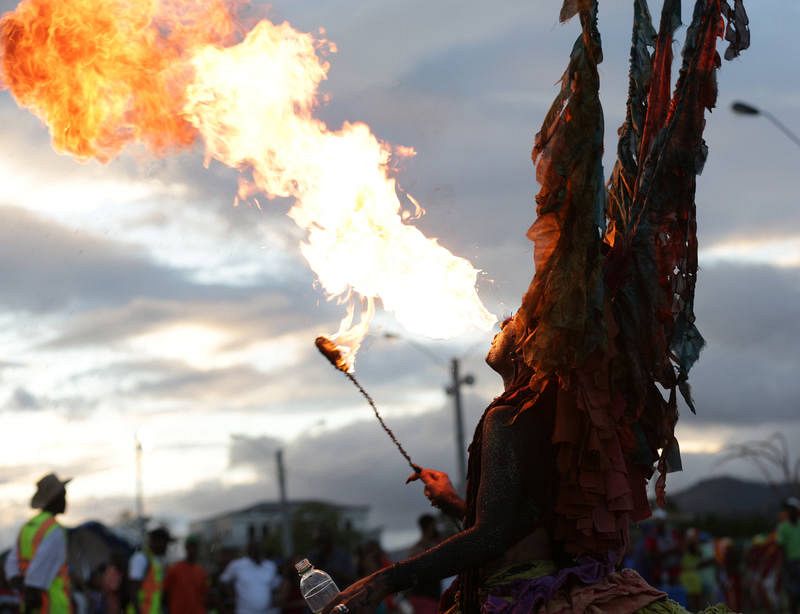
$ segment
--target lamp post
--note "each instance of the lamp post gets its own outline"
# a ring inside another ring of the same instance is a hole
[[[740,101],[736,101],[731,106],[731,110],[735,113],[741,115],[758,116],[762,116],[772,123],[788,138],[796,145],[800,148],[800,138],[776,117],[771,113],[747,103]]]

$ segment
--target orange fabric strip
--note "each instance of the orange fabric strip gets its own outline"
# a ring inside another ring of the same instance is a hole
[[[52,527],[56,524],[56,520],[53,516],[41,524],[34,537],[32,545],[34,554],[37,550],[41,542],[51,527]]]

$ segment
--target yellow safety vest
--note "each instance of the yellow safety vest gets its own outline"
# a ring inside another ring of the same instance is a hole
[[[147,572],[142,581],[137,597],[138,610],[139,614],[162,614],[161,601],[163,589],[164,573],[164,566],[149,551],[145,551],[148,563]],[[128,614],[132,614],[136,610],[130,605],[128,609]]]
[[[43,539],[50,533],[57,530],[64,531],[51,513],[43,511],[27,522],[20,531],[17,546],[18,565],[22,576],[25,577],[32,561]],[[72,614],[72,609],[70,595],[70,583],[66,560],[59,570],[58,574],[46,591],[43,592],[41,614]]]

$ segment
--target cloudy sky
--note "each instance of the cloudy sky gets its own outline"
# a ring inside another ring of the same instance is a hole
[[[232,207],[237,176],[219,165],[204,170],[201,150],[157,161],[134,149],[108,165],[80,163],[52,152],[45,127],[0,91],[0,409],[0,550],[26,515],[35,480],[48,469],[73,476],[67,524],[94,517],[110,521],[133,506],[135,433],[143,440],[147,513],[183,522],[277,495],[273,450],[285,448],[290,496],[372,504],[372,523],[384,526],[389,546],[410,539],[416,516],[427,508],[418,485],[403,486],[407,470],[354,390],[315,353],[313,338],[336,329],[341,309],[326,301],[297,249],[302,236],[286,216],[287,203]],[[323,26],[338,47],[324,91],[331,99],[319,113],[334,129],[346,120],[365,120],[382,139],[418,150],[398,179],[428,210],[417,226],[483,271],[478,290],[490,310],[499,315],[513,311],[531,276],[530,247],[524,235],[532,219],[535,183],[529,157],[533,136],[555,94],[578,24],[557,24],[558,0],[505,0],[500,3],[408,0],[402,3],[307,0],[280,0],[251,8],[310,32]],[[741,98],[769,110],[800,132],[800,41],[795,32],[800,5],[782,0],[749,2],[753,48],[721,71],[719,108],[709,117],[706,137],[711,151],[698,191],[702,268],[697,299],[698,323],[709,344],[692,375],[699,415],[685,413],[679,427],[686,470],[671,481],[673,490],[712,474],[755,475],[745,464],[717,465],[715,455],[729,443],[782,431],[798,449],[800,382],[800,207],[796,187],[800,150],[762,119],[733,116],[730,102]],[[359,357],[358,373],[417,462],[454,472],[455,453],[450,400],[444,393],[449,357],[460,356],[477,381],[465,397],[468,433],[501,383],[481,361],[490,335],[475,335],[446,342],[411,339],[389,316],[379,318]],[[631,3],[618,1],[600,5],[606,58],[601,71],[609,153],[624,112]],[[0,0],[0,10],[13,9],[15,1]]]

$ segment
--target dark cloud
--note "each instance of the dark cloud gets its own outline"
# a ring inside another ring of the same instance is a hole
[[[752,360],[772,359],[789,360],[800,360],[798,345],[800,336],[800,268],[778,268],[769,266],[720,264],[705,268],[699,273],[696,311],[704,333],[717,344],[747,355]]]
[[[6,404],[7,409],[26,411],[41,409],[42,406],[39,400],[31,393],[26,389],[22,387],[17,387],[11,395]]]
[[[0,274],[4,281],[0,290],[0,304],[8,310],[61,313],[86,307],[125,303],[141,296],[194,298],[213,295],[217,288],[193,284],[188,281],[185,273],[155,264],[143,251],[56,224],[17,208],[0,207]],[[231,294],[245,294],[243,290],[230,289]]]
[[[51,349],[103,345],[146,333],[160,327],[180,323],[210,324],[224,329],[233,339],[225,349],[230,350],[236,349],[243,344],[297,331],[320,319],[327,319],[337,312],[327,302],[317,306],[311,285],[302,286],[291,281],[275,280],[271,288],[246,289],[221,287],[212,288],[204,287],[198,289],[199,298],[136,298],[123,305],[96,309],[71,319],[59,335],[44,346]]]
[[[243,365],[227,368],[200,370],[176,364],[170,369],[160,366],[156,381],[141,381],[126,393],[130,395],[157,400],[179,399],[191,404],[194,399],[202,399],[196,403],[205,405],[212,404],[238,406],[255,396],[259,400],[269,395],[264,392],[270,386],[263,373],[253,368]]]
[[[313,336],[309,334],[309,346],[297,365],[281,367],[265,372],[246,364],[220,368],[196,368],[179,361],[128,361],[84,373],[81,377],[118,381],[117,393],[129,399],[138,398],[143,402],[170,400],[198,410],[213,411],[235,408],[240,411],[269,412],[284,412],[289,408],[296,415],[351,409],[363,403],[359,393],[319,355],[312,343]],[[419,394],[432,388],[442,389],[448,378],[446,371],[418,365],[419,357],[407,349],[403,352],[362,356],[363,369],[359,369],[359,378],[379,403],[394,404],[405,402],[409,391]]]
[[[291,394],[292,383],[303,383],[303,374],[298,374],[292,379],[292,370],[287,368],[266,374],[251,366],[241,364],[229,367],[200,369],[180,361],[156,360],[130,360],[82,373],[77,378],[101,378],[105,380],[116,382],[115,393],[128,399],[137,399],[144,404],[161,401],[169,401],[180,404],[196,414],[229,410],[235,408],[240,411],[249,409],[260,412],[271,409],[283,409],[288,400],[292,400],[297,411],[306,404],[312,407],[322,398],[331,399],[325,393],[332,391],[323,386],[298,386],[297,390],[306,394]]]
[[[721,346],[711,346],[704,353],[691,378],[698,415],[694,417],[684,410],[684,419],[690,423],[701,422],[742,425],[769,422],[796,422],[799,413],[800,385],[796,375],[800,366],[797,361],[786,362],[778,358],[760,358],[755,350],[752,355]]]
[[[721,423],[750,423],[796,421],[800,407],[800,382],[796,375],[800,370],[800,353],[796,350],[800,335],[800,269],[737,265],[720,265],[704,269],[699,277],[697,303],[697,323],[708,344],[691,376],[698,412],[698,417],[686,416],[687,421],[705,421]]]
[[[232,436],[229,448],[229,466],[233,467],[245,465],[254,467],[260,470],[268,463],[276,462],[276,453],[284,447],[285,443],[278,439],[267,436],[250,436],[237,434]]]
[[[392,529],[411,527],[420,513],[430,509],[418,484],[404,485],[404,480],[410,472],[408,466],[375,420],[357,421],[344,427],[307,435],[284,445],[288,487],[291,498],[320,498],[346,503],[371,505],[373,521]],[[456,450],[453,432],[453,413],[449,403],[441,408],[411,416],[390,416],[386,421],[417,463],[449,472],[455,481]],[[231,458],[236,458],[238,463],[264,468],[264,452],[260,447],[235,440],[231,446]],[[465,401],[467,430],[469,439],[483,407],[483,402],[469,396]],[[267,445],[279,445],[267,437]],[[274,495],[274,488],[265,491]]]
[[[23,386],[17,386],[9,396],[2,409],[14,412],[27,412],[45,410],[57,410],[68,414],[73,418],[82,418],[99,404],[97,399],[78,395],[54,396],[46,396],[35,394]]]
[[[65,227],[16,208],[0,207],[0,273],[4,281],[0,294],[0,308],[14,312],[46,313],[58,316],[70,315],[41,349],[51,350],[106,345],[176,322],[214,322],[234,335],[229,350],[241,344],[286,333],[336,318],[342,312],[334,305],[320,300],[320,291],[313,287],[311,274],[299,267],[282,278],[263,278],[253,287],[195,283],[191,279],[192,271],[180,270],[154,263],[146,251]]]
[[[102,380],[111,384],[115,393],[127,399],[138,398],[143,404],[168,400],[206,411],[235,407],[241,411],[284,411],[288,407],[298,414],[351,408],[362,401],[357,390],[316,351],[313,341],[317,334],[336,328],[335,319],[319,326],[316,318],[334,308],[330,306],[305,314],[300,308],[310,303],[289,304],[280,295],[259,297],[252,301],[212,302],[138,302],[124,307],[89,312],[58,338],[44,347],[48,350],[73,349],[77,347],[106,346],[167,324],[200,323],[224,330],[233,340],[223,349],[235,351],[256,342],[274,340],[269,368],[260,367],[241,358],[239,362],[219,368],[193,366],[190,354],[183,360],[131,358],[88,369],[73,376],[73,382]],[[379,403],[408,405],[408,395],[443,389],[450,378],[450,356],[462,356],[465,352],[463,345],[444,343],[419,344],[400,337],[385,339],[379,326],[365,341],[357,359],[358,377]],[[478,375],[479,384],[495,381],[482,359],[488,340],[466,348],[469,356],[463,367]],[[281,365],[281,336],[294,359]]]
[[[302,236],[294,224],[286,215],[291,203],[290,199],[278,198],[264,203],[265,199],[260,197],[261,209],[252,200],[234,208],[234,203],[240,172],[213,161],[207,168],[203,162],[202,146],[198,145],[190,151],[161,159],[135,160],[128,157],[121,158],[110,165],[113,170],[133,180],[145,178],[168,185],[180,185],[186,192],[170,206],[181,208],[202,208],[203,213],[211,212],[218,226],[219,234],[235,240],[245,240],[259,243],[263,242],[263,229],[268,228],[280,235],[288,238],[287,242],[294,257],[299,257],[294,248],[298,237]],[[156,229],[165,227],[175,219],[175,211],[161,210],[133,220],[128,226],[149,226]]]

